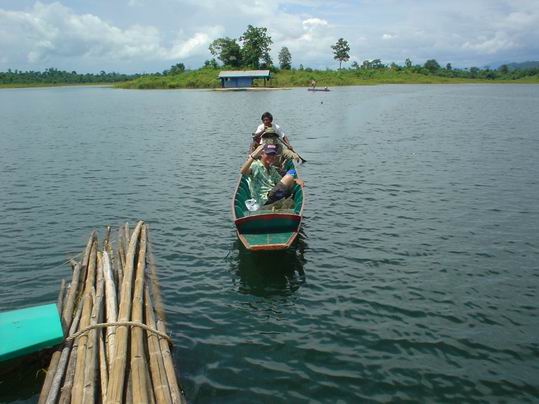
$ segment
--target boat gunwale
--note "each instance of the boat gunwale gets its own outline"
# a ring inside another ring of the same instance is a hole
[[[247,240],[243,234],[236,230],[238,237],[246,249],[250,251],[270,251],[283,250],[289,248],[296,239],[299,233],[299,231],[290,232],[291,235],[286,243],[270,244],[260,244],[253,246],[249,244]]]

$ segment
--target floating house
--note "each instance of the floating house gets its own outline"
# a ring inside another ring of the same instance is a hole
[[[266,85],[266,80],[270,79],[270,70],[250,70],[248,71],[221,71],[218,76],[221,81],[221,88],[242,88],[253,87],[253,83],[255,79],[264,79],[264,88]]]

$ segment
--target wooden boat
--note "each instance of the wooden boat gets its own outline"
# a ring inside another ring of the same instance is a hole
[[[232,210],[233,218],[238,236],[243,245],[249,250],[255,251],[266,250],[281,250],[289,248],[296,238],[297,238],[302,219],[304,200],[303,186],[295,184],[293,189],[292,198],[295,205],[290,209],[268,210],[260,210],[252,212],[248,210],[245,203],[247,199],[251,199],[251,195],[247,176],[243,175],[239,178],[232,202]],[[287,161],[286,170],[294,168],[293,161]]]
[[[48,304],[0,313],[0,362],[21,356],[47,348],[53,347],[63,341],[64,337],[61,322],[56,304]]]
[[[308,88],[308,91],[315,91],[328,92],[331,90],[328,88]]]

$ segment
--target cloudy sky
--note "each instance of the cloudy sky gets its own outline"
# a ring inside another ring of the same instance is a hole
[[[539,0],[458,0],[446,1],[424,0],[153,0],[62,0],[56,1],[0,0],[0,69],[40,70],[50,67],[81,72],[117,71],[129,73],[161,71],[180,61],[194,69],[211,57],[207,47],[213,39],[223,36],[238,38],[248,25],[267,27],[273,40],[272,53],[275,63],[279,49],[286,45],[291,52],[293,64],[322,68],[335,68],[338,64],[332,57],[330,46],[341,36],[350,42],[351,61],[379,58],[385,63],[394,62],[402,64],[407,57],[415,63],[423,63],[426,59],[435,58],[442,64],[449,62],[458,67],[492,65],[514,61],[539,60]]]

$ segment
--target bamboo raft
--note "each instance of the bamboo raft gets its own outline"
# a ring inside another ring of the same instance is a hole
[[[179,387],[171,353],[171,339],[166,335],[165,318],[149,237],[149,228],[141,220],[136,226],[131,233],[127,224],[119,228],[115,252],[110,241],[111,229],[107,226],[102,247],[100,251],[96,231],[92,232],[79,262],[71,261],[73,270],[71,284],[66,288],[63,280],[57,303],[61,316],[65,339],[63,344],[53,353],[38,403],[159,403],[186,403]]]

